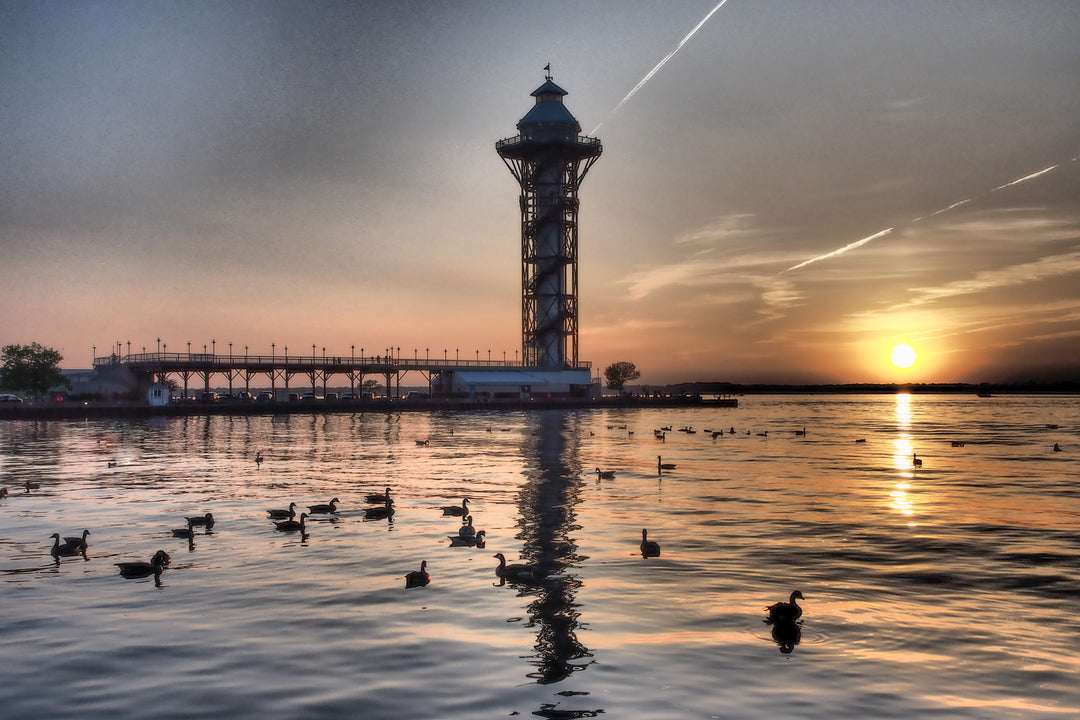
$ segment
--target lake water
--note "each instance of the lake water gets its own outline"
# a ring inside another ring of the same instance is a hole
[[[1080,718],[1080,401],[1074,396],[747,396],[739,407],[543,412],[349,414],[0,423],[0,482],[11,494],[0,502],[0,644],[3,660],[0,712],[4,718],[576,718]],[[276,531],[265,509],[327,502],[339,498],[339,514],[312,518],[306,538]],[[763,609],[798,588],[806,599],[799,635],[774,639]],[[466,497],[487,548],[450,547],[461,521],[439,510]],[[536,564],[548,577],[530,585],[498,582],[494,552]],[[147,559],[160,548],[173,556],[161,579],[122,579],[113,562]],[[397,501],[393,521],[364,519],[365,496],[390,486]],[[51,558],[51,534],[74,535],[91,530],[86,556]],[[189,541],[170,536],[186,517],[209,512],[218,522]],[[426,560],[431,584],[406,590],[404,576]],[[641,529],[662,546],[661,557],[641,557]],[[617,471],[614,479],[597,480],[596,467]],[[677,467],[658,475],[657,455]],[[662,441],[652,431],[672,425]]]

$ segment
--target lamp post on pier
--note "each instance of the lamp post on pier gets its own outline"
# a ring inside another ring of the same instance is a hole
[[[212,352],[215,357],[216,357],[216,340],[212,339],[211,343],[212,347]]]
[[[157,351],[160,355],[161,349],[161,338],[157,337]]]

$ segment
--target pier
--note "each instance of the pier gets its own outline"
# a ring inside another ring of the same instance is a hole
[[[331,378],[340,377],[347,381],[352,395],[362,391],[365,376],[382,377],[387,399],[400,394],[401,378],[411,372],[420,374],[427,386],[429,395],[450,395],[454,374],[468,373],[490,373],[491,382],[508,381],[514,385],[514,375],[526,377],[535,370],[516,361],[483,359],[477,360],[408,358],[393,354],[369,356],[362,352],[360,356],[325,355],[325,348],[322,355],[273,354],[269,355],[150,352],[94,357],[94,370],[125,369],[135,377],[142,395],[153,382],[162,382],[171,375],[179,378],[183,397],[188,397],[193,377],[203,392],[211,392],[212,387],[228,387],[229,394],[251,391],[251,382],[265,376],[276,399],[279,389],[287,395],[291,391],[325,395]],[[591,371],[591,362],[579,362],[574,369]],[[221,376],[223,383],[211,383],[214,376]],[[304,379],[299,385],[295,380],[299,377]]]

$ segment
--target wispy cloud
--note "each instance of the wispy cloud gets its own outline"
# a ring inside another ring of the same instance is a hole
[[[1075,250],[1070,252],[1049,256],[1003,268],[978,272],[973,277],[946,283],[936,287],[922,287],[912,289],[916,297],[895,307],[900,309],[918,306],[962,295],[985,292],[993,289],[1030,283],[1064,275],[1080,272],[1080,250]]]

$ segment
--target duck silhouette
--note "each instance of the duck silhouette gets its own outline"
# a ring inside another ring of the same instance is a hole
[[[919,458],[916,453],[913,453],[913,458],[912,462],[913,466],[917,468],[921,468],[923,464],[923,460]]]
[[[793,623],[801,617],[803,611],[801,607],[796,603],[796,599],[805,599],[800,590],[795,590],[790,594],[788,602],[778,602],[767,607],[766,610],[768,615],[763,621],[768,624],[783,623]]]
[[[290,502],[288,509],[268,509],[267,512],[270,519],[295,519],[295,512],[296,502]]]
[[[126,578],[137,578],[146,577],[152,574],[159,576],[160,574],[171,561],[169,554],[163,550],[159,550],[154,554],[149,562],[144,562],[138,561],[114,563],[120,569],[120,575]]]
[[[70,536],[64,537],[64,543],[69,545],[78,546],[81,551],[85,551],[87,548],[87,542],[86,538],[92,533],[87,529],[84,530],[81,536]]]
[[[480,530],[475,535],[469,536],[457,535],[459,536],[448,536],[451,547],[475,547],[483,549],[486,543],[486,530]]]
[[[316,504],[308,507],[311,514],[336,514],[337,510],[337,504],[341,501],[336,497],[335,497],[325,504]]]
[[[426,569],[426,560],[422,562],[419,570],[410,572],[405,576],[406,582],[406,588],[421,587],[430,584],[430,576]]]
[[[504,554],[500,552],[493,556],[499,560],[499,565],[495,571],[497,576],[507,580],[527,582],[535,581],[541,578],[542,574],[535,566],[527,564],[507,564]]]
[[[615,470],[611,470],[603,471],[598,466],[595,470],[598,480],[605,479],[614,479],[616,474]]]
[[[190,541],[194,539],[194,533],[192,525],[189,523],[185,528],[176,528],[172,529],[172,536],[175,537],[188,539]]]
[[[657,457],[658,465],[657,463],[658,472],[662,472],[664,470],[673,470],[676,468],[676,464],[672,463],[662,463],[662,457],[658,455]]]
[[[365,519],[386,519],[390,518],[394,515],[395,511],[394,505],[390,498],[387,498],[382,507],[369,507],[364,510]]]
[[[65,556],[71,556],[79,554],[85,551],[85,544],[78,538],[70,538],[61,544],[61,537],[58,533],[54,533],[49,537],[54,538],[54,543],[50,551],[54,557]]]
[[[287,532],[294,532],[298,531],[306,535],[306,518],[308,517],[307,513],[301,513],[299,521],[291,519],[277,522],[274,523],[278,531]]]
[[[189,524],[193,526],[202,526],[209,530],[216,524],[212,513],[208,512],[201,516],[186,517],[186,519]]]
[[[365,496],[365,501],[368,503],[373,503],[384,504],[391,495],[391,487],[386,487],[384,493],[369,494]]]
[[[442,506],[441,509],[444,515],[451,516],[456,516],[463,517],[468,515],[468,506],[469,498],[463,498],[461,506]]]
[[[640,545],[640,550],[643,557],[655,557],[659,556],[661,552],[660,545],[654,541],[647,540],[647,529],[642,529],[642,539]]]

